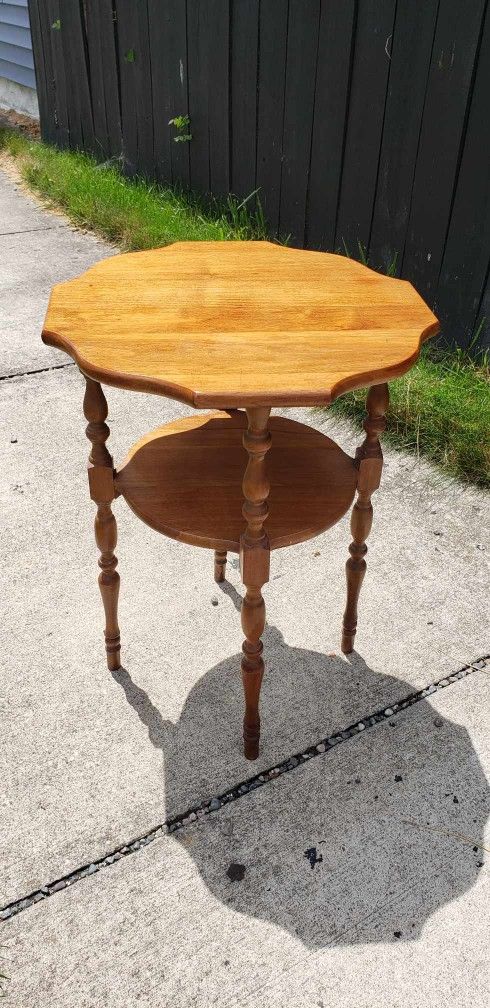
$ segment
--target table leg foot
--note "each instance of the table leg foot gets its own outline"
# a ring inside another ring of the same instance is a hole
[[[371,387],[368,393],[366,406],[367,410],[364,426],[366,437],[362,445],[357,449],[356,458],[359,473],[358,478],[358,497],[353,509],[351,517],[352,542],[349,547],[350,556],[346,563],[347,599],[343,622],[341,649],[344,654],[353,652],[358,616],[357,609],[360,592],[366,570],[365,556],[367,552],[366,540],[372,527],[373,510],[371,502],[371,494],[379,487],[381,476],[383,458],[379,437],[386,425],[385,416],[389,401],[388,385],[384,384]]]
[[[343,654],[347,655],[352,653],[354,649],[354,639],[355,633],[350,635],[343,631],[341,641],[341,650]]]
[[[259,756],[259,740],[249,739],[244,735],[244,757],[249,761],[255,761]]]
[[[117,649],[113,654],[109,654],[106,642],[107,660],[107,666],[110,671],[117,671],[121,669],[120,650],[120,645]]]
[[[215,550],[214,555],[214,579],[216,583],[222,583],[225,579],[225,568],[227,560],[227,551],[219,550]]]

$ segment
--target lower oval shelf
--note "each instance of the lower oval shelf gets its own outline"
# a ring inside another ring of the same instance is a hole
[[[132,449],[116,476],[117,493],[122,494],[135,514],[149,526],[170,537],[193,545],[239,552],[239,537],[244,530],[242,481],[248,457],[242,443],[242,435],[247,426],[246,413],[238,411],[194,415],[163,426],[142,438]],[[265,459],[271,488],[268,500],[270,513],[265,525],[272,550],[310,539],[334,525],[347,511],[354,497],[357,481],[357,471],[353,461],[333,441],[317,430],[280,416],[271,416],[269,424],[273,444]]]

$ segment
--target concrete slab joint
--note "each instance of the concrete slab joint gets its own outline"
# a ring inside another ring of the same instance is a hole
[[[490,655],[487,655],[419,691],[403,698],[400,702],[393,703],[385,708],[366,715],[359,721],[346,727],[334,735],[318,741],[302,752],[294,754],[280,764],[242,782],[226,792],[201,803],[163,823],[157,825],[145,834],[113,850],[105,857],[80,867],[66,876],[48,883],[36,891],[0,909],[0,920],[5,920],[96,872],[115,864],[118,860],[144,847],[165,834],[173,834],[209,814],[217,811],[305,763],[352,739],[363,731],[375,728],[385,720],[396,716],[437,691],[469,676],[475,671],[490,670]]]

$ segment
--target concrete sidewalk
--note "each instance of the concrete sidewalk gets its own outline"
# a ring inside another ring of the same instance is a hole
[[[1,940],[11,1002],[15,1007],[163,1005],[394,1006],[486,1005],[489,976],[485,924],[485,829],[488,800],[483,722],[488,705],[488,664],[467,671],[462,678],[444,678],[488,653],[488,497],[444,481],[437,471],[401,454],[387,451],[384,482],[376,497],[357,641],[359,651],[346,661],[338,650],[349,520],[313,542],[274,554],[267,593],[266,674],[262,691],[263,739],[258,764],[244,762],[240,747],[239,606],[241,589],[235,561],[222,592],[212,581],[212,555],[156,536],[117,501],[123,670],[112,675],[105,669],[91,504],[86,487],[82,379],[67,357],[42,345],[39,334],[50,287],[115,250],[41,209],[0,174],[2,375],[0,401],[3,457],[1,491],[6,530],[0,575],[7,604],[0,643],[5,711],[1,739],[4,770],[0,906],[7,907],[53,882],[53,893],[5,918]],[[109,389],[110,448],[118,462],[141,433],[189,410],[162,398]],[[347,425],[301,411],[290,414],[326,429],[350,451],[360,436]],[[162,830],[134,849],[103,860],[166,822],[186,816],[172,836]],[[404,697],[442,679],[444,686],[401,708]],[[218,810],[204,815],[202,804],[236,789]],[[254,773],[266,778],[248,791],[244,783]],[[334,736],[342,741],[323,753],[323,739]],[[286,773],[268,776],[267,770],[289,762]],[[349,737],[347,725],[366,724]],[[389,711],[370,725],[376,711]]]

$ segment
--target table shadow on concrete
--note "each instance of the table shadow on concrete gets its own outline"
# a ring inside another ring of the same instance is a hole
[[[299,937],[308,948],[419,939],[425,920],[473,886],[482,863],[482,838],[488,810],[490,789],[466,728],[440,716],[426,699],[406,711],[301,766],[172,837],[185,848],[213,896],[237,912],[268,921]],[[112,674],[148,732],[149,741],[164,754],[166,804],[169,816],[186,810],[185,787],[189,765],[201,765],[206,779],[220,778],[212,764],[216,761],[217,705],[223,703],[238,732],[242,717],[242,696],[237,671],[241,659],[236,654],[212,668],[190,692],[177,725],[162,718],[146,692],[134,684],[124,667]],[[368,682],[385,678],[384,695],[397,680],[375,674],[355,652],[348,663],[339,658],[287,646],[277,628],[268,625],[263,639],[269,659],[266,673],[280,691],[281,663],[297,670],[296,686],[306,705],[325,702],[309,687],[323,671],[327,695],[338,688],[346,674],[367,677]],[[274,706],[263,692],[262,723],[274,732]],[[222,588],[239,609],[240,595],[227,582]],[[254,763],[247,763],[250,777],[256,772]],[[413,690],[407,682],[406,696]]]

